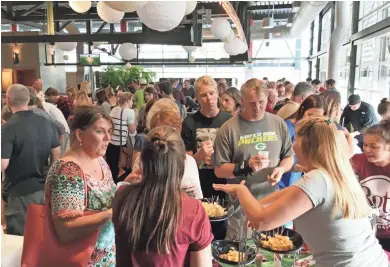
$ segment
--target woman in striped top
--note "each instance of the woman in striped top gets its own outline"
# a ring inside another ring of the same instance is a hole
[[[136,129],[135,114],[133,109],[131,109],[133,102],[133,95],[127,92],[121,94],[118,98],[118,105],[111,110],[110,115],[114,125],[114,127],[110,143],[109,143],[106,154],[106,160],[111,169],[112,175],[114,182],[118,182],[119,166],[118,168],[121,147],[127,146],[126,145],[129,133],[131,135],[136,135]]]

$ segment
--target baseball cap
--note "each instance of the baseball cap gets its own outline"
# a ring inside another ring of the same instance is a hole
[[[355,105],[361,102],[360,96],[356,94],[357,95],[351,95],[348,99],[349,106],[350,105]]]
[[[147,83],[146,79],[142,78],[139,80],[139,84],[142,85],[147,85]]]

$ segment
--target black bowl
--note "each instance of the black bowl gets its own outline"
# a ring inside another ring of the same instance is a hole
[[[233,248],[237,251],[239,251],[239,243],[234,241],[226,240],[217,240],[212,242],[211,247],[212,245],[212,254],[215,260],[216,260],[222,263],[232,265],[238,265],[238,263],[236,262],[223,259],[219,258],[221,254],[226,254]],[[254,248],[247,246],[246,251],[247,249],[246,258],[246,264],[250,264],[254,262],[256,258],[256,253],[257,253]]]
[[[256,246],[262,249],[273,253],[282,254],[290,254],[294,253],[298,251],[302,248],[304,242],[302,236],[298,233],[293,230],[287,228],[281,227],[280,227],[273,230],[265,231],[253,231],[253,234],[252,234],[254,242]],[[277,234],[283,235],[284,236],[288,236],[292,242],[294,246],[294,249],[286,251],[277,251],[267,248],[263,247],[260,242],[262,240],[261,235],[261,234],[265,234],[264,235],[273,237]]]
[[[203,202],[207,202],[212,203],[216,202],[224,208],[227,213],[226,215],[222,216],[213,217],[209,217],[210,221],[221,221],[226,220],[233,214],[234,210],[234,206],[230,204],[224,199],[215,199],[205,198],[200,200]]]

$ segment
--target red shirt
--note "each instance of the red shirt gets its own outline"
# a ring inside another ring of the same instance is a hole
[[[267,102],[266,110],[264,111],[274,114],[274,110],[272,104],[268,103]]]
[[[390,238],[390,215],[386,215],[390,212],[390,164],[384,167],[380,167],[368,161],[368,160],[365,154],[358,154],[353,156],[352,160],[356,175],[357,175],[365,193],[370,206],[375,206],[379,208],[380,214],[379,218],[377,218],[377,234],[378,238]]]
[[[207,247],[212,241],[214,237],[211,231],[211,227],[209,219],[200,201],[183,194],[182,211],[183,221],[179,225],[176,240],[171,249],[171,253],[167,255],[164,254],[160,255],[150,249],[148,254],[145,252],[138,252],[132,253],[130,248],[126,242],[122,242],[118,237],[119,233],[116,232],[116,267],[126,267],[130,266],[137,267],[152,267],[156,266],[161,267],[186,266],[190,266],[189,261],[189,252],[195,251],[199,251]]]

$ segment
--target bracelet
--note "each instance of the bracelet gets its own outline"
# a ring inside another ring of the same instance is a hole
[[[248,176],[248,175],[252,176],[252,170],[250,166],[249,167],[249,162],[248,160],[244,160],[246,161],[237,162],[234,167],[233,174],[235,177],[244,176]]]

